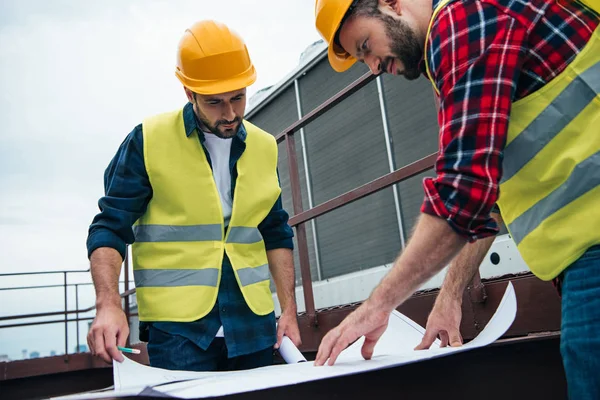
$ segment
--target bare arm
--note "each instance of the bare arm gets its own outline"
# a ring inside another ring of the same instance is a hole
[[[112,359],[123,362],[123,355],[118,351],[117,346],[125,346],[129,332],[129,328],[121,304],[118,283],[122,261],[121,256],[117,250],[105,247],[95,249],[90,257],[92,277],[96,293],[96,315],[88,335],[88,344],[93,354],[98,356],[110,363]]]
[[[462,305],[463,293],[475,274],[494,241],[495,236],[481,239],[473,243],[467,244],[452,262],[449,268],[442,287],[427,321],[426,332],[421,342],[416,348],[417,350],[428,349],[439,335],[441,341],[441,347],[462,345],[463,341],[460,331],[460,325],[462,317]],[[492,218],[499,224],[503,221],[498,213],[491,213]]]
[[[365,359],[370,359],[376,343],[387,327],[390,313],[424,283],[436,273],[440,271],[462,248],[467,241],[454,231],[445,220],[426,214],[422,214],[418,222],[412,238],[405,249],[395,262],[394,266],[365,302],[339,325],[328,333],[321,343],[314,365],[323,365],[329,358],[329,365],[333,365],[338,356],[348,345],[361,336],[365,336],[365,340],[362,350],[362,354]]]
[[[495,239],[495,235],[478,240],[475,242],[467,244],[452,262],[449,268],[440,293],[444,293],[444,295],[462,299],[462,294],[480,266],[485,256],[489,250]],[[491,213],[492,218],[500,225],[502,223],[502,219],[500,215],[496,213]]]
[[[91,254],[90,261],[90,268],[96,294],[96,308],[100,309],[106,306],[116,306],[121,307],[121,301],[118,287],[118,283],[121,267],[123,261],[118,251],[112,248],[102,247],[97,249]]]
[[[295,297],[295,274],[293,262],[293,254],[291,249],[283,248],[268,250],[267,255],[269,263],[269,267],[275,283],[277,294],[281,306],[282,312],[278,324],[276,349],[278,348],[284,335],[288,336],[297,347],[301,344],[300,336],[297,321],[297,307]]]

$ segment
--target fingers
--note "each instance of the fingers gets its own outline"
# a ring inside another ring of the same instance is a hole
[[[450,346],[454,347],[458,347],[462,345],[463,343],[462,337],[459,331],[458,330],[454,330],[449,332],[449,340]]]
[[[295,330],[292,336],[294,337],[290,338],[296,347],[300,347],[302,344],[301,336],[299,330],[297,329]]]
[[[279,348],[281,345],[285,331],[283,326],[280,324],[278,324],[277,329],[277,341],[275,345],[274,346],[275,349],[279,349]]]
[[[439,331],[431,328],[426,330],[425,334],[420,344],[416,347],[415,346],[415,350],[424,350],[429,349],[436,339]]]
[[[94,354],[102,359],[107,363],[111,363],[112,361],[111,357],[108,354],[105,347],[104,338],[104,334],[103,330],[97,328],[93,330]]]
[[[339,328],[335,328],[329,332],[323,339],[319,347],[317,355],[315,359],[314,366],[320,366],[324,365],[327,360],[328,359],[340,333]]]
[[[439,335],[441,341],[440,348],[443,348],[448,346],[449,342],[449,337],[447,331],[441,331],[440,330]]]
[[[328,365],[330,366],[334,365],[337,359],[341,352],[347,348],[351,341],[346,330],[338,338],[329,356],[329,360]]]
[[[111,363],[113,359],[119,362],[123,362],[123,356],[121,352],[117,349],[117,345],[116,341],[117,337],[117,332],[112,330],[104,330],[104,336],[105,348],[109,358],[107,362]]]

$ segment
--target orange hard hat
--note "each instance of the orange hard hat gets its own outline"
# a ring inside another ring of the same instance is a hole
[[[345,15],[353,4],[353,0],[316,0],[315,9],[316,27],[319,33],[328,44],[328,59],[333,69],[338,72],[342,72],[350,68],[357,60],[353,57],[341,47],[335,43],[335,37],[338,30]]]
[[[185,87],[198,94],[215,94],[228,92],[247,87],[256,81],[256,72],[243,39],[236,33],[223,24],[212,20],[204,20],[196,23],[186,30],[178,45],[177,64],[175,74]]]

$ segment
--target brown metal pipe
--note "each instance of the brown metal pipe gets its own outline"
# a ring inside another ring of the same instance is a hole
[[[367,196],[378,191],[430,169],[433,165],[437,157],[437,152],[404,167],[383,176],[314,207],[312,209],[298,213],[291,217],[289,222],[292,227],[315,218],[343,206]]]
[[[317,322],[310,266],[306,233],[304,224],[297,224],[296,231],[298,246],[298,250],[306,312],[312,326],[316,326]],[[286,142],[292,198],[294,214],[299,214],[303,211],[301,191],[294,135],[291,132],[286,138]]]
[[[487,294],[485,288],[485,286],[481,280],[480,273],[478,269],[467,287],[467,291],[472,302],[480,304],[485,302],[487,298]]]

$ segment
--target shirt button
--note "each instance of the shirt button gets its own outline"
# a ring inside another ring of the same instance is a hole
[[[222,309],[221,307],[221,312],[224,313],[226,313],[226,309],[223,307]]]

